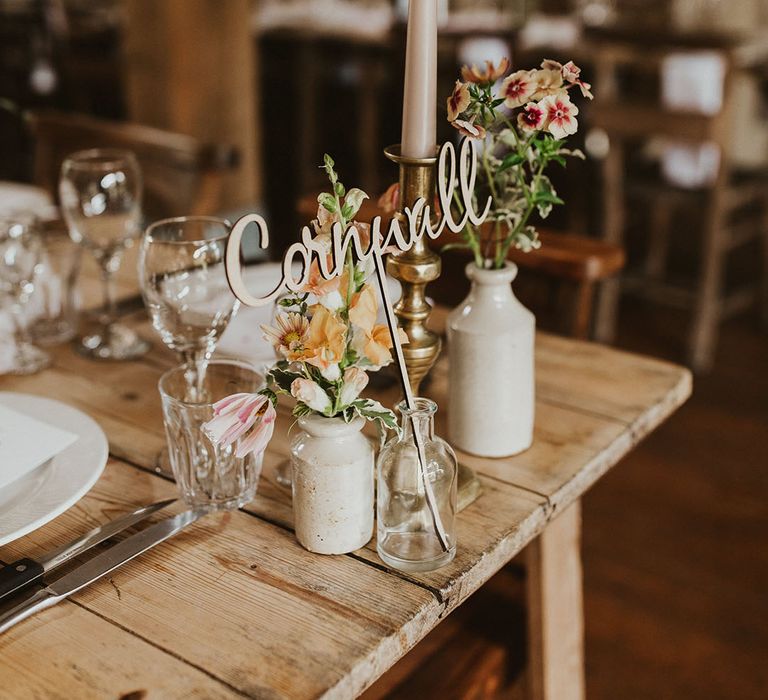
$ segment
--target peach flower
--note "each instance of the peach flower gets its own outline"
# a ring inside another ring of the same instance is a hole
[[[308,338],[305,345],[304,361],[319,368],[324,377],[330,381],[335,381],[339,375],[338,363],[343,359],[345,351],[347,327],[337,316],[323,306],[317,306],[309,325]]]
[[[332,404],[329,396],[317,383],[312,380],[304,378],[297,378],[291,384],[290,390],[291,394],[296,400],[301,402],[314,411],[321,413],[325,413],[330,409]]]
[[[350,367],[345,370],[343,377],[343,386],[339,398],[339,402],[340,406],[347,406],[356,400],[368,383],[369,379],[365,371],[357,367]]]
[[[461,68],[461,75],[464,81],[480,84],[494,83],[506,73],[510,66],[509,58],[505,57],[500,61],[498,66],[494,66],[493,61],[485,61],[485,69],[479,69],[475,64],[470,67],[466,65]]]

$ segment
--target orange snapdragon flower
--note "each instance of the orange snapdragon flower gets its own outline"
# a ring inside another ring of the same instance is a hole
[[[376,324],[378,305],[375,294],[371,286],[366,285],[354,297],[349,309],[349,318],[355,329],[351,346],[360,356],[365,358],[374,366],[379,367],[388,364],[392,359],[390,351],[393,345],[388,326],[384,324]],[[398,327],[398,333],[401,343],[408,343],[408,337],[402,329]]]
[[[304,361],[317,367],[323,372],[327,372],[333,365],[337,365],[343,358],[345,351],[347,326],[334,314],[324,307],[317,305],[309,325],[308,337],[305,343],[305,352]]]

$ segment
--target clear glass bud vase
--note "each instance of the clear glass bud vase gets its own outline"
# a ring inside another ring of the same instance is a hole
[[[426,571],[438,568],[453,560],[456,550],[455,519],[457,499],[457,462],[454,452],[444,440],[434,435],[434,416],[438,407],[433,401],[417,397],[413,411],[403,402],[396,407],[402,417],[401,434],[390,439],[381,450],[377,463],[377,551],[382,560],[389,566],[404,571]]]

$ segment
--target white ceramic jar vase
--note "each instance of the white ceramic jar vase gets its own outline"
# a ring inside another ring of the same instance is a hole
[[[511,285],[517,273],[517,265],[507,262],[504,268],[496,270],[478,268],[473,262],[465,270],[471,282],[469,296],[448,315],[447,330],[450,366],[449,377],[448,424],[451,444],[460,450],[483,457],[500,457],[514,455],[528,448],[532,444],[534,415],[534,355],[535,317],[514,296]]]
[[[347,423],[342,419],[311,415],[298,419],[300,431],[291,442],[293,506],[295,533],[300,544],[310,551],[322,554],[339,554],[351,552],[367,544],[372,535],[374,519],[374,450],[370,442],[361,432],[366,420],[359,418]]]

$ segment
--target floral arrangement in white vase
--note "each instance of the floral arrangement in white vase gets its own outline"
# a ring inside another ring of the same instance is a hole
[[[294,518],[298,540],[307,548],[320,553],[340,553],[357,549],[371,539],[373,520],[373,450],[368,440],[359,432],[366,421],[378,421],[383,427],[398,430],[395,414],[373,399],[362,397],[370,373],[392,363],[392,341],[387,324],[377,324],[378,306],[377,294],[369,279],[374,272],[372,262],[360,262],[354,257],[353,246],[348,246],[342,275],[327,280],[322,277],[317,260],[312,261],[306,286],[299,292],[281,298],[274,326],[261,325],[265,339],[272,344],[280,358],[267,374],[267,386],[257,394],[241,394],[226,398],[214,406],[215,416],[204,428],[214,442],[228,444],[238,441],[238,452],[264,451],[273,433],[278,395],[290,396],[295,402],[293,412],[302,430],[292,441]],[[333,225],[356,228],[364,249],[369,246],[370,226],[353,220],[367,194],[356,188],[347,190],[339,180],[330,156],[326,155],[323,163],[332,189],[319,195],[317,217],[312,223],[315,234],[314,243],[326,251],[331,267]],[[398,329],[402,343],[409,342],[404,332]]]
[[[464,66],[447,101],[447,119],[461,133],[473,139],[479,174],[472,195],[475,202],[491,201],[489,216],[481,227],[468,222],[459,235],[460,240],[442,248],[462,248],[471,252],[473,260],[465,270],[472,283],[468,298],[448,316],[447,331],[450,361],[448,434],[456,448],[485,457],[500,457],[519,453],[532,445],[534,422],[534,315],[515,298],[510,284],[517,274],[517,267],[506,259],[511,245],[528,252],[541,246],[536,229],[529,221],[534,214],[545,220],[554,205],[563,204],[546,172],[554,164],[565,166],[569,157],[584,158],[582,152],[565,147],[567,138],[577,132],[578,106],[570,99],[574,88],[591,100],[590,85],[582,80],[580,69],[572,62],[544,61],[539,68],[508,73],[511,64],[505,58],[497,65],[487,61],[484,69]],[[487,372],[502,356],[505,364],[501,372]],[[465,212],[457,197],[453,203],[459,216]]]

